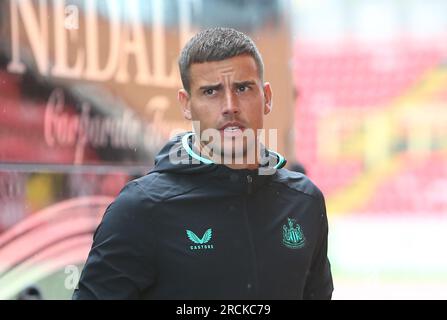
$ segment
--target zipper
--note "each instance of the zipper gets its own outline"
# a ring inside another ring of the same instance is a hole
[[[249,294],[254,298],[259,296],[259,284],[258,271],[256,251],[254,242],[254,238],[251,226],[249,220],[249,212],[248,214],[249,206],[249,199],[252,197],[245,197],[244,202],[244,212],[245,222],[247,233],[249,244],[249,249],[251,254],[250,258],[252,274],[249,280],[250,282],[247,287],[250,293]],[[247,176],[247,181],[253,180],[251,176]],[[248,183],[250,185],[252,181]]]
[[[252,176],[248,175],[247,178],[247,187],[248,191],[247,189],[248,194],[251,194],[252,192],[252,186],[253,180]]]

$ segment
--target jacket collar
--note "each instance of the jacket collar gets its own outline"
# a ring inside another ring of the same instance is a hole
[[[193,132],[189,132],[184,134],[181,140],[182,146],[189,156],[199,161],[204,164],[214,164],[214,162],[210,159],[203,157],[195,151],[192,143],[192,139],[196,134]],[[263,148],[264,157],[262,157],[260,167],[268,167],[270,163],[269,160],[275,159],[274,164],[271,168],[275,170],[281,168],[285,166],[286,162],[285,158],[280,154],[270,150]]]

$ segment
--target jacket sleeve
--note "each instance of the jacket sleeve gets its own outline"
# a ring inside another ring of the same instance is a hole
[[[329,259],[327,255],[328,243],[328,223],[324,199],[323,195],[320,192],[320,195],[319,214],[321,218],[321,224],[320,235],[316,249],[313,256],[311,266],[306,281],[303,298],[311,300],[331,300],[333,289],[333,283]]]
[[[143,192],[136,182],[132,182],[124,187],[117,199],[107,208],[103,218],[94,235],[92,247],[80,278],[78,285],[73,295],[73,299],[141,299],[141,293],[149,287],[154,282],[154,237],[152,233],[147,201],[144,200]]]

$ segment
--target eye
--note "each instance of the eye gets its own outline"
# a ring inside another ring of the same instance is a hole
[[[211,89],[205,89],[203,92],[204,95],[209,96],[213,95],[217,92],[215,91],[217,90],[213,89],[209,88]]]
[[[237,91],[241,93],[244,92],[246,92],[249,88],[249,86],[245,85],[240,85],[238,86],[237,87]]]

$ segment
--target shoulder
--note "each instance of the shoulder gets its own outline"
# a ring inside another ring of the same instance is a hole
[[[324,200],[323,194],[319,188],[305,175],[301,173],[288,170],[289,169],[278,169],[275,175],[274,181],[294,191],[308,196],[314,198],[318,200]]]
[[[284,169],[279,169],[275,175],[275,179],[274,180],[284,188],[286,188],[291,192],[285,193],[290,200],[295,199],[294,201],[307,201],[310,210],[315,214],[311,215],[315,218],[319,217],[317,220],[323,223],[322,226],[327,225],[327,217],[325,199],[321,190],[305,175],[301,173]]]
[[[104,215],[104,219],[118,222],[122,222],[128,220],[133,220],[142,212],[147,212],[147,209],[153,206],[152,202],[148,200],[142,187],[138,184],[136,180],[132,180],[127,183],[121,190],[120,192],[110,205],[107,208]]]
[[[117,207],[130,209],[134,210],[139,208],[143,203],[155,203],[156,187],[158,184],[158,174],[149,174],[127,182],[110,206],[111,207]]]
[[[122,221],[123,219],[132,220],[142,217],[146,219],[156,211],[158,205],[163,203],[168,200],[180,195],[184,194],[198,187],[198,184],[191,181],[193,179],[187,179],[181,175],[161,173],[154,172],[128,182],[122,189],[116,198],[107,208],[105,216],[109,216],[109,219],[118,218]]]
[[[135,190],[135,192],[141,195],[146,201],[150,201],[154,203],[158,203],[166,201],[179,195],[187,193],[200,186],[194,178],[189,175],[170,173],[151,172],[146,175],[132,181],[130,187]]]

